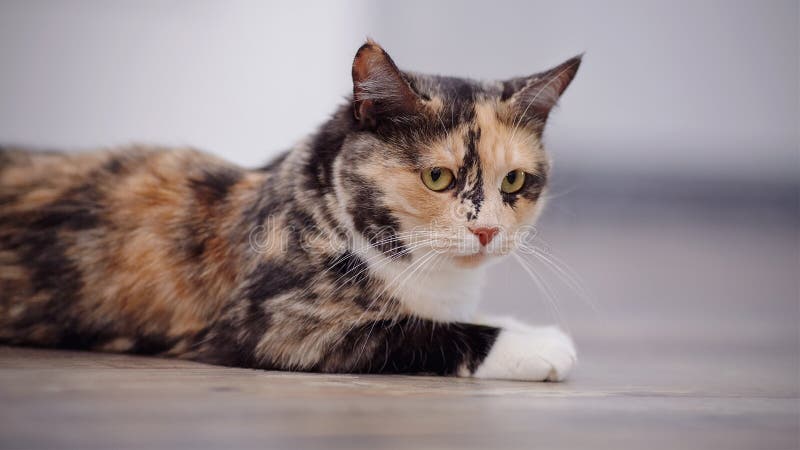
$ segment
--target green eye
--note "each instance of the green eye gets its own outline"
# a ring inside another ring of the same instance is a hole
[[[514,193],[518,191],[523,187],[526,178],[526,174],[523,170],[519,169],[510,172],[504,177],[502,182],[501,187],[502,192],[510,194]]]
[[[425,186],[434,191],[442,191],[450,187],[454,178],[453,172],[447,168],[437,167],[422,170],[421,178]]]

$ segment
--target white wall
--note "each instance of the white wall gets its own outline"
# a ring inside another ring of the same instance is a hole
[[[196,145],[246,165],[259,164],[305,135],[325,119],[350,88],[350,66],[354,52],[364,37],[355,24],[363,22],[361,10],[353,2],[341,5],[326,2],[194,1],[124,1],[83,0],[66,2],[18,1],[0,3],[0,141],[62,148],[103,146],[137,142]]]
[[[68,2],[3,1],[0,10],[0,141],[58,147],[88,147],[137,141],[197,145],[244,164],[258,164],[312,130],[350,90],[349,72],[353,53],[367,34],[383,44],[403,68],[485,78],[504,77],[537,71],[586,50],[585,63],[549,127],[547,140],[558,165],[603,171],[715,174],[719,176],[797,179],[798,162],[798,4],[792,1],[511,1],[429,2],[421,0],[373,3],[356,0],[341,2],[149,1],[137,2],[81,0]]]

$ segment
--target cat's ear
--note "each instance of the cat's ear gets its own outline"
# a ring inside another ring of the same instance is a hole
[[[503,82],[504,87],[502,99],[510,103],[514,112],[516,121],[527,125],[534,129],[537,133],[541,133],[551,110],[557,103],[559,98],[567,88],[575,76],[581,63],[582,55],[578,55],[566,61],[555,67],[528,77],[516,78]]]
[[[352,71],[354,98],[353,97],[354,116],[365,126],[374,126],[381,117],[394,117],[414,114],[421,107],[421,99],[389,56],[379,45],[369,39],[356,53],[353,64]]]

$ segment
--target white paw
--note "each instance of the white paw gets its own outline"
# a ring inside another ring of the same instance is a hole
[[[556,327],[532,327],[520,324],[517,326],[502,329],[489,353],[473,375],[477,378],[501,379],[535,381],[560,381],[565,378],[577,360],[576,351],[573,343],[569,336]]]

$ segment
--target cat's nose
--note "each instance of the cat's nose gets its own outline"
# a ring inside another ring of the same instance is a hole
[[[476,228],[469,228],[471,232],[477,236],[482,246],[487,246],[491,242],[494,236],[498,233],[499,229],[496,227],[480,227]]]

